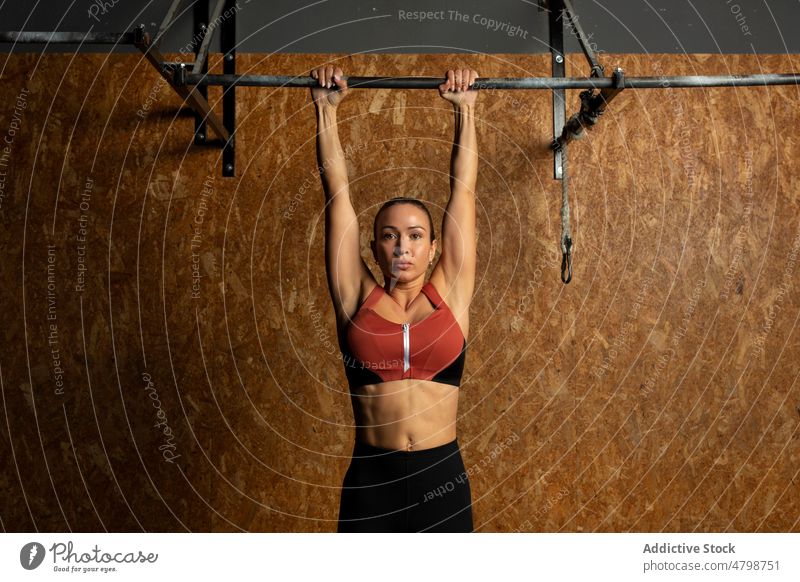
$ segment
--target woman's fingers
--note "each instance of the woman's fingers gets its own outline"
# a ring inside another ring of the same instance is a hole
[[[320,67],[311,70],[311,76],[319,81],[319,86],[325,87],[325,71],[324,67]]]
[[[319,81],[319,86],[330,89],[336,87],[337,85],[342,88],[346,88],[346,82],[342,81],[343,73],[342,69],[339,67],[335,67],[332,65],[324,65],[311,70],[311,76]]]
[[[461,90],[463,85],[462,75],[462,71],[459,69],[455,69],[454,74],[455,90]]]
[[[343,79],[343,72],[341,68],[337,67],[334,71],[333,77],[335,81],[339,88],[346,90],[347,86],[346,80]]]
[[[460,92],[469,90],[478,77],[477,71],[467,68],[461,69],[452,69],[447,71],[446,75],[447,79],[445,83],[439,86],[442,91]]]

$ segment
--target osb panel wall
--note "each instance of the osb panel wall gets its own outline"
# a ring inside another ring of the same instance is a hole
[[[340,487],[355,437],[351,405],[337,348],[323,261],[323,196],[315,167],[314,118],[307,90],[238,89],[237,178],[221,179],[219,147],[192,145],[193,118],[140,57],[92,55],[13,55],[2,73],[2,296],[2,525],[5,530],[335,531]],[[800,337],[798,330],[800,95],[796,87],[775,88],[630,90],[619,96],[596,129],[570,147],[575,271],[572,284],[560,283],[559,226],[560,182],[552,180],[550,93],[484,90],[479,98],[478,276],[457,431],[471,480],[477,531],[799,531],[798,452]],[[341,106],[340,125],[367,260],[373,215],[385,198],[409,192],[428,200],[439,222],[448,196],[448,168],[453,130],[451,109],[434,91],[358,90]],[[470,64],[483,76],[548,76],[548,56],[361,55],[340,58],[347,73],[367,75],[441,75],[450,65]],[[628,75],[714,74],[798,71],[799,59],[787,56],[603,56],[607,67],[622,66]],[[298,74],[324,61],[320,55],[239,55],[239,71]],[[588,71],[580,55],[570,55],[571,75]],[[570,111],[576,110],[578,90],[569,92]]]

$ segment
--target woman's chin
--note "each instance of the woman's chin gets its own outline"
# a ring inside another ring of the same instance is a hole
[[[406,282],[414,280],[416,275],[408,270],[404,270],[396,269],[391,272],[391,277],[390,277],[393,282]]]

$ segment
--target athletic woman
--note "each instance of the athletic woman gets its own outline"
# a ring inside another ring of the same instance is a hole
[[[440,248],[429,210],[421,200],[403,196],[387,200],[375,215],[371,252],[385,280],[379,285],[361,256],[358,221],[350,197],[346,165],[337,130],[337,108],[349,91],[342,70],[329,65],[313,70],[311,76],[319,81],[311,90],[317,116],[317,155],[326,201],[325,253],[328,284],[336,316],[338,340],[349,385],[357,431],[352,459],[343,481],[338,522],[338,532],[470,532],[473,528],[470,486],[456,436],[458,393],[465,361],[476,266],[475,199],[478,159],[474,113],[477,91],[469,88],[478,76],[474,69],[448,70],[438,93],[454,107],[455,133],[451,161],[450,196],[441,226],[442,246],[427,283],[426,274]]]

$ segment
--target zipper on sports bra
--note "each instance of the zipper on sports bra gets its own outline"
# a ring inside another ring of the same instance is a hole
[[[403,372],[405,372],[409,369],[410,365],[409,348],[409,323],[403,323],[403,347],[404,359]]]

